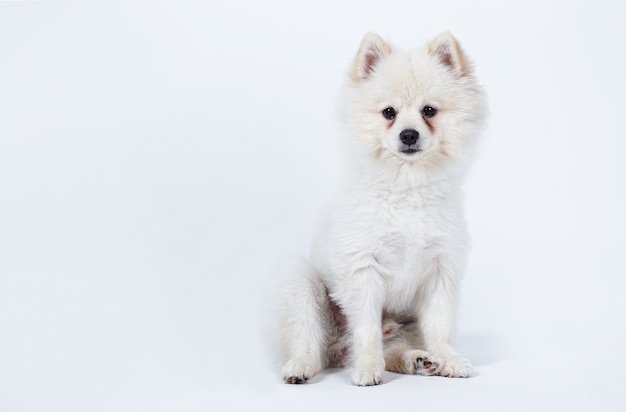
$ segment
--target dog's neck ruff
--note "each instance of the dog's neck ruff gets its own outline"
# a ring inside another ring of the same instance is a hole
[[[385,190],[389,189],[394,192],[433,192],[448,193],[456,191],[461,184],[463,174],[460,167],[435,167],[421,163],[419,159],[411,162],[407,161],[398,161],[396,157],[387,159],[370,162],[361,166],[359,175],[362,182],[367,185]]]
[[[452,179],[449,175],[438,179],[424,178],[424,176],[417,176],[413,173],[392,173],[388,170],[370,170],[358,176],[360,190],[373,193],[378,198],[383,199],[388,203],[404,208],[414,209],[440,205],[457,199],[460,192],[459,188],[460,184],[457,179]]]

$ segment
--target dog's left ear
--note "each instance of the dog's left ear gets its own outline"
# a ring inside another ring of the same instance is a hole
[[[439,60],[439,62],[455,73],[460,76],[470,76],[472,73],[472,68],[456,38],[448,32],[444,32],[431,41],[428,46],[428,50],[431,55]]]

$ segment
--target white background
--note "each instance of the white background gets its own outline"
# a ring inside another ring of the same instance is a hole
[[[626,106],[625,14],[618,2],[540,1],[431,1],[238,2],[0,3],[0,411],[153,411],[433,410],[619,410],[625,382],[626,208],[624,111]],[[332,191],[343,164],[336,97],[363,33],[373,30],[404,49],[421,46],[444,29],[454,32],[476,65],[477,75],[488,91],[491,114],[480,152],[466,184],[468,222],[474,238],[470,264],[463,283],[456,347],[476,365],[476,376],[463,380],[385,374],[385,384],[374,388],[352,388],[347,371],[328,371],[308,385],[285,386],[268,354],[266,303],[274,267],[288,255],[306,255],[315,215]]]

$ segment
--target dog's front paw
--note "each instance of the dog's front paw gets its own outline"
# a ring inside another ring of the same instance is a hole
[[[455,356],[445,359],[443,366],[437,375],[446,377],[459,378],[466,378],[472,375],[472,367],[471,363],[467,360],[458,356]]]
[[[304,359],[291,359],[283,366],[282,371],[283,378],[287,384],[300,384],[305,383],[308,379],[313,377],[319,370],[312,363]]]
[[[385,366],[382,360],[378,362],[358,363],[352,368],[351,377],[353,383],[358,386],[370,386],[379,385],[382,381],[382,377]]]
[[[412,350],[405,353],[405,358],[410,370],[413,374],[423,375],[425,376],[434,375],[440,372],[444,364],[442,359],[422,350]]]

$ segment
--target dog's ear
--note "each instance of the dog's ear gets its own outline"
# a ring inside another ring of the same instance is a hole
[[[472,73],[472,68],[456,38],[448,32],[444,32],[431,41],[428,46],[428,52],[442,64],[455,73],[461,76],[470,76]]]
[[[381,60],[392,52],[392,48],[380,37],[373,33],[367,33],[362,40],[352,68],[351,75],[352,80],[357,83],[370,77]]]

